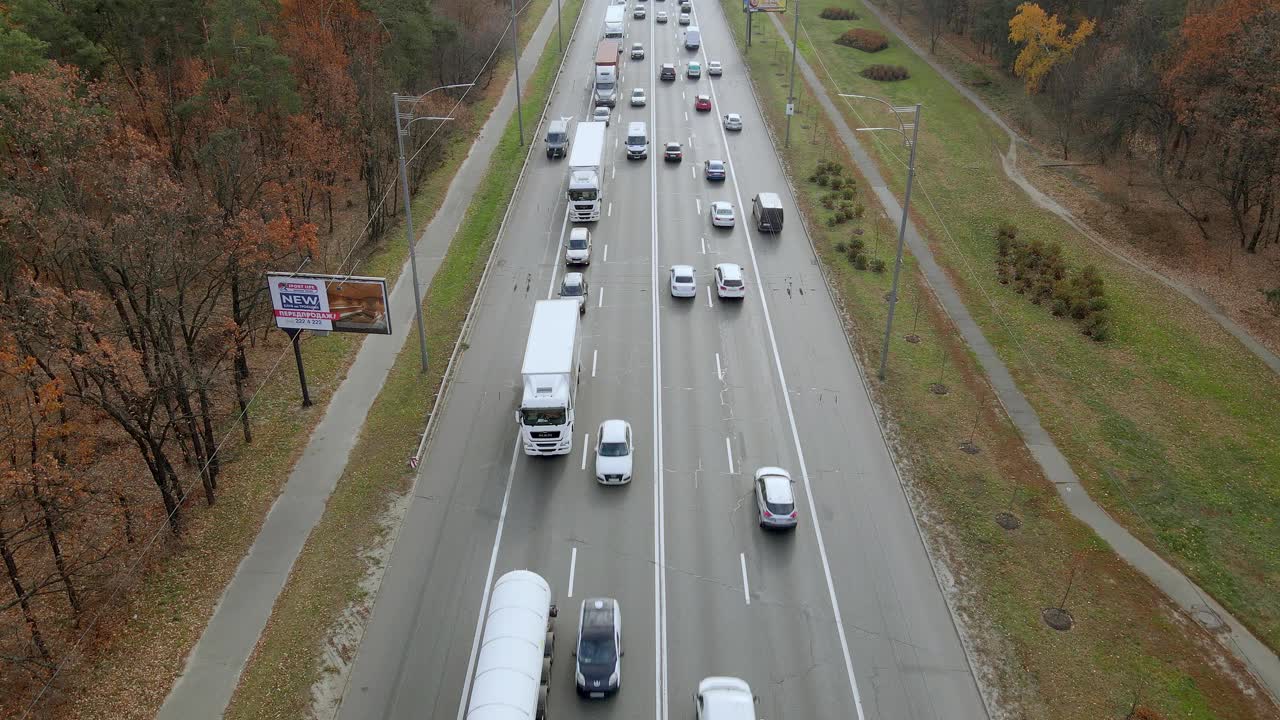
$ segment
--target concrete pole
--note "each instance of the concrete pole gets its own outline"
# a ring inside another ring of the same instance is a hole
[[[789,147],[789,141],[791,122],[792,116],[794,112],[794,82],[795,76],[796,56],[798,45],[798,26],[800,17],[799,8],[799,0],[795,0],[792,10],[794,14],[794,26],[792,40],[792,45],[793,49],[791,62],[790,79],[788,94],[788,104],[792,110],[787,113],[787,122],[784,143],[784,147]]]
[[[515,91],[517,106],[517,111],[519,138],[519,143],[522,148],[524,144],[520,75],[519,67],[518,23],[515,4],[515,0],[511,0],[512,30],[512,39],[513,57],[515,65]]]
[[[402,185],[409,255],[411,263],[412,279],[415,303],[415,314],[420,346],[421,372],[426,374],[428,366],[428,357],[424,323],[422,313],[422,302],[418,271],[416,263],[415,237],[413,227],[410,192],[404,143],[404,137],[408,128],[401,125],[400,98],[398,94],[393,94],[393,107],[396,125],[399,156],[399,167]]]
[[[917,103],[914,107],[914,121],[906,187],[898,239],[892,284],[889,301],[888,316],[882,350],[878,376],[881,381],[885,380],[888,354],[894,317],[905,236],[905,231],[908,220],[909,206],[914,175],[921,105]]]

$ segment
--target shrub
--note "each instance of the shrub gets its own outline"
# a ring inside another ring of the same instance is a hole
[[[828,186],[829,180],[828,176],[825,174],[820,174],[817,178],[816,182],[820,186],[824,187]]]
[[[1017,238],[1018,233],[1018,229],[1016,226],[1009,223],[1001,223],[997,229],[997,237],[1006,237],[1012,240]]]
[[[865,251],[865,242],[859,237],[854,237],[849,244],[849,251],[853,254],[859,254]]]
[[[852,10],[844,8],[834,7],[826,7],[820,13],[820,18],[830,20],[858,20],[859,16]]]
[[[838,241],[834,243],[834,247],[835,251],[839,253],[843,253],[847,252],[848,245],[843,241]]]
[[[897,81],[906,79],[910,77],[909,71],[904,66],[892,65],[876,64],[867,67],[860,71],[860,75],[868,79],[882,82]]]
[[[885,271],[886,267],[885,261],[879,258],[871,260],[870,265],[871,270],[877,274],[881,274]]]
[[[1264,292],[1264,297],[1271,308],[1273,313],[1280,314],[1280,287]]]
[[[833,215],[827,218],[827,227],[834,227],[840,223],[834,215]]]
[[[866,270],[868,264],[867,259],[865,254],[859,254],[853,258],[853,264],[856,269],[861,270]]]
[[[842,34],[835,42],[841,45],[872,53],[887,49],[889,40],[881,33],[863,28],[854,28]]]
[[[839,190],[845,186],[845,179],[839,175],[835,175],[829,179],[829,187],[834,190]]]
[[[846,253],[849,260],[856,264],[858,258],[863,256],[862,247],[855,247],[851,245],[847,249]]]
[[[824,208],[829,210],[834,209],[836,198],[834,193],[830,193],[825,195],[820,199],[820,203]]]
[[[853,217],[860,219],[864,216],[865,212],[865,208],[863,204],[859,203],[854,206],[853,211]]]
[[[850,180],[847,186],[842,190],[841,196],[846,200],[854,200],[855,194],[853,187],[854,181]],[[1277,292],[1277,296],[1275,300],[1276,304],[1280,304],[1280,292]]]

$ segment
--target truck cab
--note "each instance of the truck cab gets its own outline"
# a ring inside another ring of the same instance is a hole
[[[593,97],[595,105],[605,105],[612,108],[616,106],[617,96],[617,68],[613,66],[596,66],[595,83]]]

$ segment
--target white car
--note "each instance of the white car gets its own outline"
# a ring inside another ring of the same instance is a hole
[[[690,61],[687,65],[687,77],[692,78],[701,78],[702,70],[701,64],[697,61]]]
[[[695,269],[689,265],[673,265],[670,270],[670,292],[673,297],[696,297],[697,292],[696,285],[696,276]]]
[[[732,228],[735,224],[735,215],[733,205],[726,201],[713,201],[710,206],[710,215],[713,226],[718,227],[727,227]]]
[[[714,277],[717,288],[717,293],[720,298],[745,298],[746,293],[744,276],[741,266],[731,263],[722,263],[715,266]]]
[[[708,60],[707,72],[709,76],[721,76],[723,71],[721,62],[717,60]]]
[[[596,446],[595,473],[597,481],[602,484],[627,484],[632,480],[633,452],[631,426],[624,420],[612,419],[602,422],[598,429]]]
[[[637,42],[632,45],[630,53],[631,59],[643,59],[645,56],[645,52],[643,44]]]
[[[576,299],[579,305],[579,310],[580,314],[585,313],[589,289],[588,284],[583,274],[579,272],[565,273],[560,291],[560,297]]]
[[[663,10],[657,10],[655,17],[657,23],[668,23],[668,14]]]
[[[570,265],[589,265],[591,254],[591,242],[589,230],[584,227],[573,227],[570,233],[565,254],[566,263]]]
[[[595,107],[592,113],[592,121],[603,122],[608,126],[609,124],[611,113],[610,109],[606,106],[601,105]]]
[[[644,19],[646,16],[646,12],[644,6],[636,6],[633,11],[633,19]]]
[[[679,20],[678,21],[680,25],[689,25],[691,21],[690,14],[686,12],[682,12],[679,16]]]
[[[630,106],[637,107],[645,106],[647,101],[645,90],[641,88],[634,88],[630,97]]]
[[[713,677],[704,678],[699,684],[695,696],[695,713],[697,720],[710,720],[756,718],[755,705],[756,699],[747,683],[741,679],[730,677]]]
[[[793,482],[787,471],[777,467],[762,467],[755,472],[755,494],[758,510],[759,524],[761,528],[793,529],[797,526],[798,518],[792,486]]]
[[[724,116],[724,129],[732,131],[742,131],[742,120],[740,114],[736,113],[729,113]]]

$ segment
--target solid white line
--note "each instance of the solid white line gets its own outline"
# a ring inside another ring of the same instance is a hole
[[[608,261],[608,245],[606,244],[604,248],[603,260],[601,261],[606,262]]]
[[[814,529],[819,553],[839,638],[848,681],[850,686],[858,719],[865,720],[865,715],[858,686],[854,674],[852,658],[846,634],[818,516],[816,510],[816,504],[801,445],[797,426],[767,302],[751,237],[750,223],[744,223],[744,227],[756,288],[763,314],[773,360],[781,390],[808,503],[811,519],[810,523]],[[726,162],[739,209],[745,207],[742,202],[741,191],[737,181],[731,153],[726,153]],[[727,137],[722,123],[716,123],[725,148],[729,148]],[[716,107],[720,106],[716,95],[715,84],[711,84],[710,92]],[[703,60],[707,61],[707,51],[705,43],[701,49]]]
[[[667,720],[668,709],[666,607],[665,576],[665,520],[664,509],[661,377],[661,354],[659,300],[657,162],[650,162],[651,260],[652,396],[653,409],[654,537],[654,574],[655,720]],[[650,105],[650,126],[657,130],[656,102]],[[656,44],[648,59],[650,77],[654,77]],[[656,39],[656,22],[650,19],[651,38]]]
[[[728,461],[729,473],[734,475],[734,468],[731,441],[729,437],[725,437],[726,445],[726,452]]]
[[[598,308],[603,306],[604,293],[605,287],[600,287],[598,295]]]
[[[567,592],[567,597],[573,597],[574,580],[575,576],[577,547],[573,547],[571,550],[571,559]],[[744,570],[744,579],[745,577],[745,568]]]
[[[717,352],[715,355],[716,369],[717,379],[721,381],[723,380],[723,372],[719,353]]]
[[[712,294],[710,285],[706,285],[707,295],[707,300],[709,308],[713,307],[712,298]]]
[[[586,469],[588,450],[589,440],[589,433],[584,433],[583,448],[581,464],[581,469],[584,470]]]
[[[597,364],[598,356],[598,349],[593,350],[592,371],[591,376],[596,377]]]
[[[742,572],[744,598],[746,605],[750,605],[750,598],[747,572],[744,553],[740,553],[740,560]],[[570,587],[572,587],[572,571],[571,573]]]
[[[463,720],[471,687],[471,683],[488,605],[501,538],[505,523],[518,454],[521,444],[518,430],[509,469],[507,480],[483,590],[478,617],[456,720]]]
[[[569,219],[569,207],[566,203],[564,218],[562,222],[562,228],[554,256],[553,263],[553,270],[547,294],[547,299],[551,299],[554,293],[557,276],[560,266],[560,260]]]

